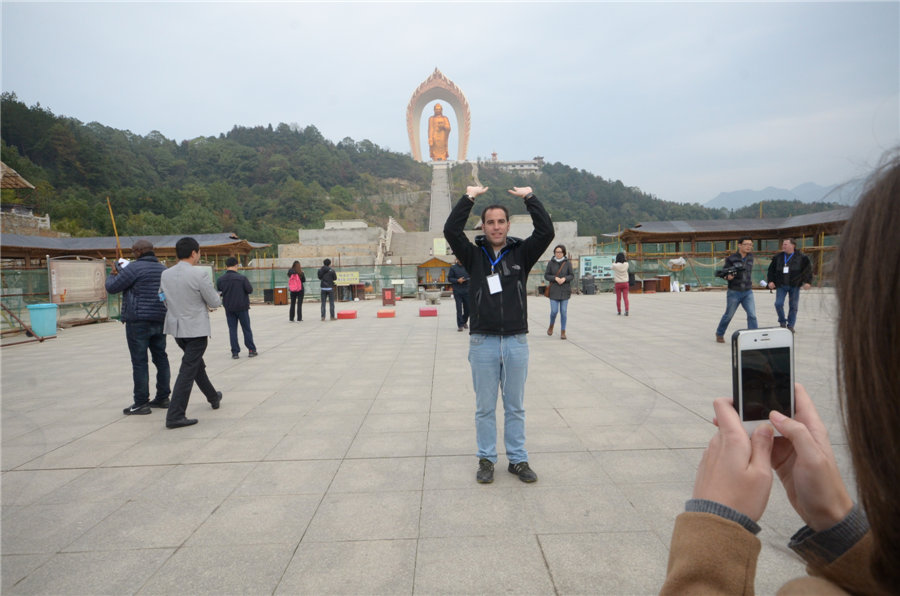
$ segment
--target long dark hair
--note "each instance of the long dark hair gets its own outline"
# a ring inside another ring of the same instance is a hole
[[[900,153],[896,149],[894,155],[872,177],[842,232],[836,270],[836,292],[839,306],[838,337],[838,385],[841,392],[841,404],[861,502],[870,521],[873,540],[872,575],[890,592],[900,586],[900,508],[897,503],[900,498],[900,333],[900,278],[897,267],[900,262],[900,244],[895,239],[900,222]]]
[[[288,272],[288,275],[296,274],[300,275],[302,272],[302,267],[299,261],[295,260],[292,265]]]

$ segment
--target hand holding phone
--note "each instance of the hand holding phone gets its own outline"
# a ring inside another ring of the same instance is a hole
[[[795,389],[796,410],[794,419],[788,419],[774,412],[771,416],[771,421],[784,437],[776,439],[771,458],[772,467],[776,470],[792,505],[806,524],[815,531],[821,531],[834,526],[848,514],[854,504],[841,478],[825,427],[804,387],[798,383]]]
[[[724,397],[714,401],[718,431],[710,441],[698,468],[692,498],[714,501],[741,512],[755,521],[760,519],[766,507],[772,484],[771,454],[773,443],[773,429],[768,426],[759,427],[749,439],[730,401]]]

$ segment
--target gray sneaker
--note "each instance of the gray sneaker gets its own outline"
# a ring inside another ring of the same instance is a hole
[[[522,482],[532,483],[537,481],[537,475],[530,467],[527,461],[514,464],[510,463],[508,467],[508,471],[513,474],[517,475]]]
[[[477,482],[484,484],[493,482],[494,468],[494,463],[484,457],[479,460],[479,468],[476,475]]]

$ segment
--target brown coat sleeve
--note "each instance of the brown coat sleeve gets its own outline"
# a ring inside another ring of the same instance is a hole
[[[759,539],[737,523],[709,513],[684,512],[677,517],[672,537],[666,579],[659,593],[665,595],[718,594],[753,595],[757,560],[761,547]]]
[[[814,577],[799,578],[789,582],[778,592],[783,595],[802,594],[856,594],[875,595],[891,593],[876,583],[870,569],[871,556],[873,545],[871,531],[840,557],[827,565],[808,564],[807,571]]]

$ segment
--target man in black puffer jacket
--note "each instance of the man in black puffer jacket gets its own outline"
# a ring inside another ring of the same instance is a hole
[[[489,189],[479,186],[470,186],[450,214],[444,228],[444,234],[456,257],[470,274],[470,290],[471,322],[469,355],[476,398],[476,434],[479,463],[476,479],[480,484],[493,482],[493,471],[497,458],[496,408],[498,388],[502,387],[505,427],[504,438],[509,465],[508,470],[524,482],[534,482],[538,478],[529,465],[525,442],[524,390],[528,364],[526,284],[530,270],[553,240],[554,232],[550,217],[530,187],[515,187],[508,192],[523,199],[534,226],[534,233],[525,240],[508,237],[510,226],[508,210],[500,205],[491,205],[485,208],[481,216],[484,235],[475,237],[475,243],[470,242],[463,231],[476,197]]]
[[[151,407],[167,408],[169,404],[170,386],[170,368],[166,352],[166,337],[163,331],[163,324],[166,314],[165,303],[159,299],[161,273],[167,269],[155,256],[152,243],[144,239],[138,239],[131,248],[135,260],[119,270],[114,262],[112,270],[105,283],[106,291],[112,294],[123,292],[121,319],[125,324],[126,336],[132,362],[134,390],[133,404],[122,411],[126,415],[151,413]],[[149,381],[148,348],[157,371],[155,399],[149,401]]]

